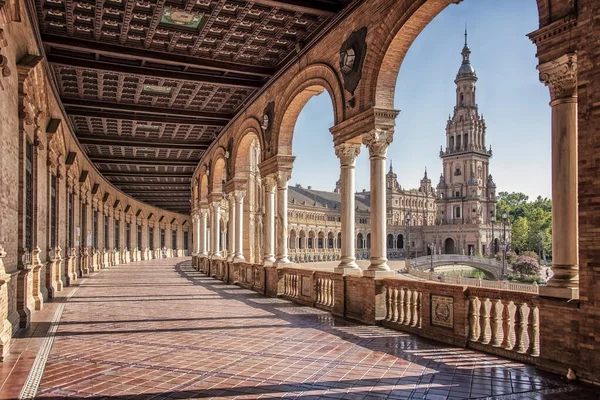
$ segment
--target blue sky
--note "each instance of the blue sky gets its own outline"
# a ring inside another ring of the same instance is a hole
[[[400,184],[404,189],[417,187],[426,165],[433,184],[437,185],[442,168],[439,152],[440,145],[445,144],[445,123],[455,104],[455,88],[454,79],[460,65],[465,23],[468,27],[472,63],[479,79],[477,86],[477,104],[487,123],[486,144],[491,144],[494,154],[489,168],[500,191],[520,191],[533,198],[539,195],[551,197],[551,156],[549,91],[539,82],[536,68],[535,47],[525,35],[538,27],[537,9],[534,0],[466,0],[458,5],[450,5],[426,27],[410,48],[399,73],[395,97],[395,108],[402,111],[396,121],[394,141],[388,151],[388,167],[391,159]],[[290,184],[300,184],[322,190],[332,190],[339,176],[339,162],[334,153],[330,128],[333,124],[333,111],[329,95],[325,92],[309,101],[299,116],[294,133],[293,151],[296,159]],[[356,190],[369,189],[369,170],[368,149],[363,146],[356,168]]]

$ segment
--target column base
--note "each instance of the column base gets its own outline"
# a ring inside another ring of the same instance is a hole
[[[549,297],[578,300],[579,298],[579,287],[565,287],[541,286],[539,289],[539,295],[542,297]]]
[[[396,277],[396,272],[392,270],[367,270],[363,271],[363,277],[374,278],[385,278]]]
[[[334,269],[334,273],[344,275],[357,275],[359,276],[363,274],[363,271],[356,265],[357,266],[345,265],[341,265],[341,264]]]
[[[290,260],[286,257],[285,258],[277,259],[273,264],[273,266],[278,267],[283,267],[292,264]]]
[[[244,262],[246,261],[244,257],[242,256],[234,256],[232,261],[235,263],[240,262]]]

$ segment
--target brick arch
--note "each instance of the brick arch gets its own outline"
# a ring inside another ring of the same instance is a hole
[[[211,176],[210,189],[210,193],[222,193],[222,183],[223,177],[226,167],[226,161],[224,151],[222,148],[219,148],[214,156],[213,160],[212,169],[210,172]]]
[[[256,118],[250,117],[245,120],[238,131],[241,135],[236,135],[232,150],[233,172],[233,177],[239,178],[240,177],[246,178],[248,175],[249,161],[249,152],[251,144],[254,140],[258,140],[261,149],[264,149],[260,124]]]
[[[292,141],[295,124],[302,109],[309,99],[326,89],[332,102],[334,113],[334,123],[337,124],[344,120],[344,93],[338,76],[332,68],[325,64],[312,64],[297,73],[288,85],[280,99],[276,102],[275,119],[273,123],[273,133],[271,141],[276,146],[272,146],[272,153],[287,155],[292,155]]]
[[[371,37],[367,39],[369,50],[363,68],[364,76],[361,83],[361,95],[360,103],[361,109],[366,109],[372,106],[389,109],[394,109],[394,96],[398,74],[407,51],[420,33],[433,19],[449,5],[453,3],[458,3],[462,0],[418,0],[416,1],[397,1],[389,10],[387,16],[372,33]],[[545,0],[527,0],[536,1],[539,16],[545,15]],[[568,0],[558,0],[563,3]]]
[[[202,166],[199,179],[199,203],[204,203],[208,202],[208,198],[209,182],[208,177],[205,166]]]

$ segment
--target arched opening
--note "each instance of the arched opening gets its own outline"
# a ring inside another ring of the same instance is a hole
[[[305,249],[307,245],[306,242],[306,232],[303,230],[301,230],[299,234],[299,248],[301,249]]]
[[[357,239],[356,248],[362,250],[364,247],[364,237],[362,233],[358,233],[357,235]]]
[[[338,232],[337,237],[337,243],[336,247],[337,249],[341,249],[342,243],[342,236],[341,232]]]
[[[318,239],[317,246],[318,244],[318,249],[323,249],[325,246],[325,242],[324,244],[325,238],[325,236],[323,232],[321,230],[318,234]]]
[[[366,248],[369,249],[371,248],[371,235],[369,232],[367,235],[366,244]]]
[[[455,254],[455,243],[453,239],[451,238],[447,238],[444,243],[444,254]]]
[[[328,233],[327,243],[327,247],[328,249],[332,249],[334,248],[334,244],[335,238],[333,233],[331,232]]]
[[[289,248],[292,249],[296,249],[296,246],[297,236],[296,232],[293,228],[290,232],[289,237]]]
[[[403,249],[404,247],[404,236],[401,234],[400,233],[397,237],[397,248],[399,249]]]
[[[315,233],[312,231],[310,231],[308,237],[307,244],[307,248],[312,249],[314,249],[314,245]]]
[[[393,249],[394,247],[394,235],[392,234],[388,234],[387,237],[387,249]]]

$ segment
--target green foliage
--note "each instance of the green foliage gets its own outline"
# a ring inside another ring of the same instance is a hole
[[[534,282],[541,284],[545,283],[545,282],[544,278],[539,275],[525,275],[515,274],[511,274],[506,278],[510,281],[522,283],[528,283],[530,284]]]
[[[502,224],[502,214],[507,213],[511,228],[511,248],[521,253],[527,251],[531,251],[545,255],[551,255],[552,231],[552,226],[551,213],[552,209],[551,200],[540,196],[530,202],[528,196],[522,193],[516,193],[500,192],[498,196],[496,220]]]
[[[507,263],[511,264],[515,262],[517,259],[517,254],[513,251],[507,251],[506,253],[506,257]],[[496,260],[501,262],[503,258],[503,252],[498,252],[496,255]]]

